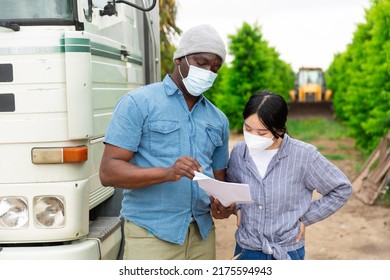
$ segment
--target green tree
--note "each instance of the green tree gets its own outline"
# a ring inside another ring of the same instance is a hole
[[[217,106],[217,100],[219,97],[217,96],[223,96],[226,91],[226,85],[227,77],[229,69],[226,63],[224,63],[218,72],[218,75],[211,88],[204,93],[204,96]]]
[[[336,114],[348,127],[351,134],[356,140],[356,146],[364,150],[369,152],[375,149],[380,140],[390,130],[390,15],[390,0],[378,0],[372,2],[372,7],[366,11],[366,22],[358,25],[354,35],[353,40],[344,53],[336,55],[327,72],[329,86],[334,90],[334,105]]]
[[[223,71],[223,75],[219,87],[214,87],[213,100],[218,107],[228,116],[231,129],[237,131],[241,131],[243,125],[242,112],[247,101],[252,94],[260,91],[266,89],[280,94],[288,99],[288,91],[293,85],[294,76],[290,65],[280,60],[279,55],[274,48],[270,47],[267,41],[263,39],[260,27],[256,24],[253,26],[247,23],[243,23],[243,26],[238,30],[236,35],[229,35],[230,42],[229,47],[230,54],[234,57],[230,67]]]

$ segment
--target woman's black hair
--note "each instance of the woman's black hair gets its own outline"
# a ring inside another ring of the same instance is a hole
[[[256,113],[259,119],[265,127],[267,129],[273,134],[275,138],[284,137],[284,135],[287,131],[286,125],[288,112],[288,108],[286,103],[282,96],[264,89],[263,91],[253,94],[249,99],[246,104],[243,112],[243,116],[244,120]]]

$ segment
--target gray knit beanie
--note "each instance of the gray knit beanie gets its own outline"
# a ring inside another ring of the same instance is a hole
[[[173,60],[191,54],[203,52],[208,53],[212,53],[217,55],[221,58],[223,63],[225,61],[226,55],[225,45],[222,39],[218,33],[213,27],[209,25],[203,24],[194,27],[185,32],[179,44],[179,46],[175,53],[174,52]]]

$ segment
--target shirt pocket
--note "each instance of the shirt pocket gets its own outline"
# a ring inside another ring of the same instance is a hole
[[[206,129],[206,138],[205,136],[206,141],[204,144],[204,152],[207,157],[211,158],[214,153],[215,149],[223,145],[222,136],[222,132],[217,128],[210,126],[212,125],[207,125],[205,129]]]
[[[181,137],[180,128],[179,122],[171,121],[154,121],[149,123],[148,127],[150,132],[149,143],[149,149],[152,155],[158,157],[167,157],[171,158],[173,157],[177,157],[181,155],[181,146],[180,141]]]

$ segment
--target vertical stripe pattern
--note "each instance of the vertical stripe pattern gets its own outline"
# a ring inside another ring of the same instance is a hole
[[[254,204],[238,205],[242,212],[240,225],[236,233],[236,240],[243,249],[260,250],[267,254],[271,254],[277,259],[289,259],[287,252],[304,246],[304,239],[296,243],[296,238],[300,230],[300,221],[307,226],[327,218],[338,210],[346,203],[352,192],[352,187],[349,180],[342,171],[320,154],[313,145],[291,138],[286,134],[277,154],[273,157],[263,179],[259,174],[244,142],[237,143],[232,150],[227,171],[227,178],[229,182],[246,183],[250,185],[251,193]],[[320,199],[312,201],[313,190],[315,190],[322,195]]]

